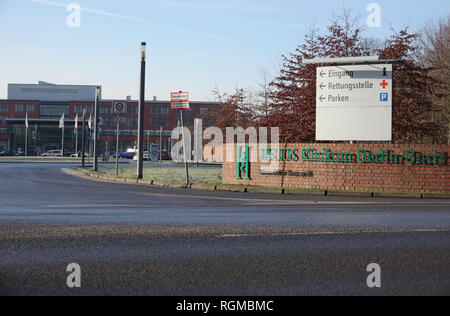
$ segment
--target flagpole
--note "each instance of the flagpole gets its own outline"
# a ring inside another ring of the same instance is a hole
[[[25,123],[26,127],[25,140],[25,156],[28,156],[28,113],[26,113],[26,125]]]
[[[25,156],[28,156],[28,128],[26,128],[25,141]]]
[[[60,128],[62,128],[62,157],[64,157],[64,135],[65,137],[64,132],[65,132],[64,119],[64,112],[61,118],[60,124]]]
[[[75,154],[77,158],[78,156],[78,114],[76,115],[75,130]]]
[[[65,129],[63,124],[62,129],[62,157],[64,157],[64,135],[65,137],[64,133],[66,131],[64,131]]]
[[[99,129],[99,107],[100,91],[100,87],[96,87],[96,96],[94,110],[94,156],[93,171],[98,171],[98,165],[99,145],[98,141]]]
[[[37,123],[35,123],[35,156],[38,156],[38,132]]]
[[[76,128],[75,131],[76,136],[75,143],[75,154],[78,158],[78,128]]]
[[[86,130],[85,126],[86,120],[86,109],[87,108],[83,107],[83,115],[82,132],[82,147],[81,151],[82,159],[82,166],[84,169],[85,165],[85,153],[86,149],[85,146]]]

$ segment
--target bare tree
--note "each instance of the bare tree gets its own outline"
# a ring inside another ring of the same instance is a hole
[[[270,84],[273,80],[271,76],[267,70],[260,70],[259,73],[260,77],[260,81],[258,85],[259,90],[257,94],[258,98],[259,98],[258,102],[258,106],[257,108],[262,120],[266,120],[270,113],[270,102],[271,88]]]
[[[376,56],[380,50],[382,50],[386,48],[388,44],[386,40],[384,40],[377,38],[362,38],[361,43],[363,50],[369,53],[369,55]]]
[[[419,40],[420,48],[417,53],[417,58],[424,66],[432,68],[432,75],[435,81],[431,95],[434,104],[442,110],[439,114],[434,117],[435,121],[446,126],[447,132],[447,143],[450,143],[450,14],[446,18],[442,18],[436,22],[429,23],[423,30]]]

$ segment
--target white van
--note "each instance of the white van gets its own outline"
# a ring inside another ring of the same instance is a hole
[[[62,150],[52,150],[47,152],[41,155],[44,157],[63,157]]]

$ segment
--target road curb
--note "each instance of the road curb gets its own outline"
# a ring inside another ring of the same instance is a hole
[[[179,185],[160,183],[156,181],[140,180],[128,178],[118,178],[95,174],[92,170],[88,170],[77,167],[64,169],[62,170],[71,175],[80,175],[94,180],[110,182],[137,184],[156,187],[162,187],[180,189],[187,189],[203,191],[212,191],[231,192],[244,193],[267,194],[299,195],[312,196],[355,197],[378,198],[392,198],[415,199],[450,199],[450,194],[440,193],[403,193],[381,192],[360,192],[324,190],[305,190],[293,188],[267,188],[247,186],[227,185],[223,184],[215,185],[193,184],[188,185]]]

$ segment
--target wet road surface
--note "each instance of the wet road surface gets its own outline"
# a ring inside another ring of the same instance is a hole
[[[71,165],[3,164],[0,170],[0,295],[88,295],[93,294],[122,295],[387,295],[450,295],[450,203],[445,200],[380,199],[270,195],[196,191],[161,188],[119,183],[105,183],[66,174],[61,170]],[[379,263],[382,270],[382,288],[369,290],[366,283],[368,273],[366,268],[369,263]],[[82,268],[82,288],[68,289],[66,266],[77,262]]]

